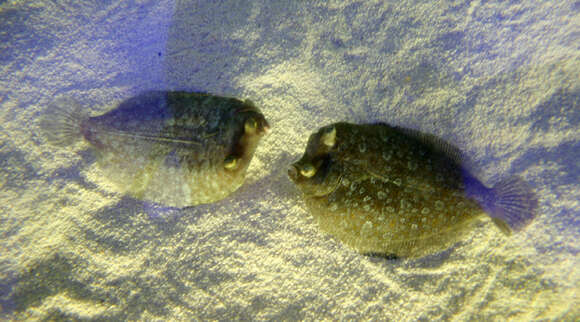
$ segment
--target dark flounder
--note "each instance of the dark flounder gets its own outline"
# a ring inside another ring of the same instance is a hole
[[[46,117],[41,122],[41,126],[49,142],[55,145],[68,145],[83,137],[97,152],[99,164],[109,179],[115,183],[120,191],[141,199],[157,202],[168,206],[181,207],[213,202],[224,198],[243,184],[246,172],[260,139],[268,128],[268,123],[260,111],[252,102],[200,93],[151,91],[126,100],[115,109],[101,116],[88,117],[83,114],[79,105],[73,101],[66,99],[60,100],[51,105]]]
[[[303,193],[307,205],[322,229],[364,254],[381,254],[399,257],[417,257],[447,248],[460,239],[469,228],[472,221],[486,213],[504,233],[509,234],[513,230],[519,230],[533,219],[537,206],[537,199],[526,183],[515,176],[501,182],[492,188],[485,187],[462,166],[461,154],[456,148],[433,136],[415,131],[382,124],[359,125],[346,123],[337,123],[322,128],[310,136],[304,156],[289,168],[289,176]]]

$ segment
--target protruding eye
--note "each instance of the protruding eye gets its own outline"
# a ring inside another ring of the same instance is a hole
[[[258,127],[258,125],[257,121],[253,118],[250,118],[245,121],[244,129],[245,127],[245,132],[248,133],[252,134],[255,133]]]
[[[300,172],[302,176],[309,178],[315,175],[316,171],[315,167],[311,164],[306,164],[301,167]]]
[[[320,139],[321,143],[328,147],[332,147],[335,145],[336,141],[336,128],[333,126],[332,128],[328,129],[325,130]]]
[[[238,159],[237,159],[233,156],[228,156],[224,161],[224,168],[229,170],[233,170],[237,168],[238,163]]]

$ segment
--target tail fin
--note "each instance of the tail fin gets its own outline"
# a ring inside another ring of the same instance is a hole
[[[88,117],[82,113],[82,106],[74,100],[69,98],[61,98],[50,104],[47,109],[46,113],[39,123],[40,128],[45,137],[50,144],[58,146],[64,146],[71,145],[82,138],[81,125],[84,120]]]
[[[514,176],[501,181],[491,189],[491,205],[488,205],[491,218],[501,231],[508,235],[513,231],[519,231],[532,221],[536,215],[538,204],[537,197],[531,188],[524,180],[516,176]]]

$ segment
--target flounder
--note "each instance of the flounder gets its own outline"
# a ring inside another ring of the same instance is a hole
[[[498,183],[492,188],[487,188],[467,170],[458,149],[432,135],[385,124],[362,124],[336,123],[324,127],[310,136],[304,156],[289,168],[288,173],[290,178],[302,192],[307,206],[322,230],[332,235],[363,254],[379,255],[389,257],[418,257],[446,249],[462,238],[476,219],[487,214],[502,232],[509,235],[512,230],[519,231],[534,218],[537,206],[536,196],[527,183],[518,177],[511,177]]]
[[[84,114],[79,104],[69,99],[62,99],[51,104],[40,126],[50,144],[65,146],[84,138],[97,153],[98,162],[108,179],[114,182],[121,193],[127,193],[137,198],[175,207],[183,207],[214,202],[224,198],[237,189],[243,184],[246,172],[259,141],[269,127],[265,117],[251,101],[200,93],[173,91],[149,91],[124,101],[115,109],[101,116],[89,117]]]

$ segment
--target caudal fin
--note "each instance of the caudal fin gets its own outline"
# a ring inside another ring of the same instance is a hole
[[[491,189],[491,205],[488,205],[493,222],[497,225],[500,230],[508,235],[513,231],[519,231],[532,221],[536,215],[538,204],[537,197],[529,185],[521,177],[514,176],[501,181]]]
[[[71,145],[82,138],[81,125],[83,121],[87,118],[85,114],[82,113],[82,106],[74,100],[69,98],[61,98],[50,104],[47,109],[45,114],[39,124],[41,130],[44,136],[50,144],[58,146],[64,146]]]

